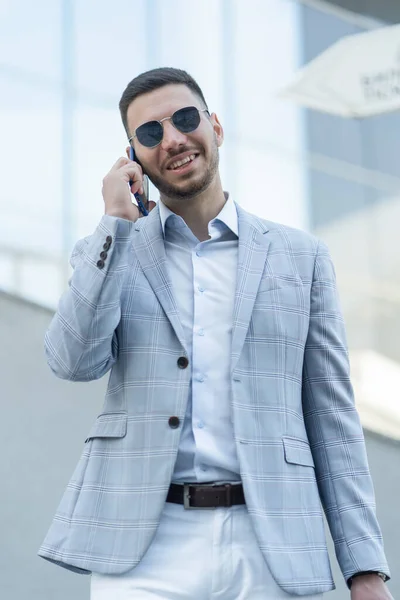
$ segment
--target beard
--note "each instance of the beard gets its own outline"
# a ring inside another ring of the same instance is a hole
[[[154,173],[145,166],[145,171],[150,180],[158,190],[162,196],[175,200],[188,199],[196,197],[207,189],[214,179],[217,173],[219,164],[219,153],[218,146],[214,137],[209,162],[204,172],[199,176],[191,181],[192,176],[191,172],[188,177],[188,181],[186,185],[181,184],[179,186],[171,184],[162,177]],[[179,154],[191,149],[182,148]]]

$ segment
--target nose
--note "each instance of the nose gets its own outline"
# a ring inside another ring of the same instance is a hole
[[[171,151],[171,150],[175,150],[187,143],[187,136],[183,133],[177,130],[169,119],[163,122],[163,138],[161,144],[162,149],[167,153]]]

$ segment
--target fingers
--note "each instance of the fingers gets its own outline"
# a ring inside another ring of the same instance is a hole
[[[143,185],[143,175],[135,170],[134,171],[130,170],[126,170],[127,177],[126,179],[129,184],[132,195],[138,193],[142,196],[144,194]]]
[[[115,163],[110,170],[110,172],[118,170],[118,169],[132,161],[130,161],[130,159],[126,157],[120,157]]]
[[[143,172],[141,166],[137,162],[133,161],[126,157],[120,157],[112,167],[110,170],[110,174],[115,173],[119,171],[126,179],[126,175],[129,175],[129,179],[131,179],[136,182],[140,177],[143,181]]]
[[[123,174],[127,173],[132,179],[135,175],[143,180],[143,173],[142,169],[137,163],[129,160],[128,164],[122,166],[117,170]]]
[[[129,183],[132,194],[138,193],[143,194],[143,172],[141,166],[137,163],[125,157],[121,157],[114,165],[110,171],[110,174],[118,175],[124,179],[128,183]]]

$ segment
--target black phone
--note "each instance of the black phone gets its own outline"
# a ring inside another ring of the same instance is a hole
[[[143,171],[144,176],[143,181],[143,188],[144,192],[143,195],[136,193],[134,194],[140,211],[145,217],[149,214],[144,205],[148,203],[149,195],[149,187],[148,178]],[[136,162],[143,168],[140,162],[136,157],[133,149],[130,145],[130,159]],[[131,187],[132,183],[130,180],[129,184]]]

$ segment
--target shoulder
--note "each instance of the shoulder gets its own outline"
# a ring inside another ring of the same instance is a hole
[[[304,230],[292,227],[279,223],[267,220],[264,220],[265,226],[268,227],[270,236],[280,242],[284,245],[293,249],[305,249],[316,253],[321,241],[314,235]]]
[[[240,208],[239,215],[266,237],[269,243],[268,256],[271,265],[279,265],[280,269],[283,265],[287,270],[296,273],[304,281],[311,281],[318,277],[335,279],[334,268],[328,248],[320,238],[304,230],[262,218],[247,212]]]
[[[240,209],[253,223],[257,228],[267,234],[270,241],[276,246],[282,246],[289,251],[306,251],[316,255],[320,250],[325,251],[326,245],[316,236],[304,230],[262,218],[241,209]]]

